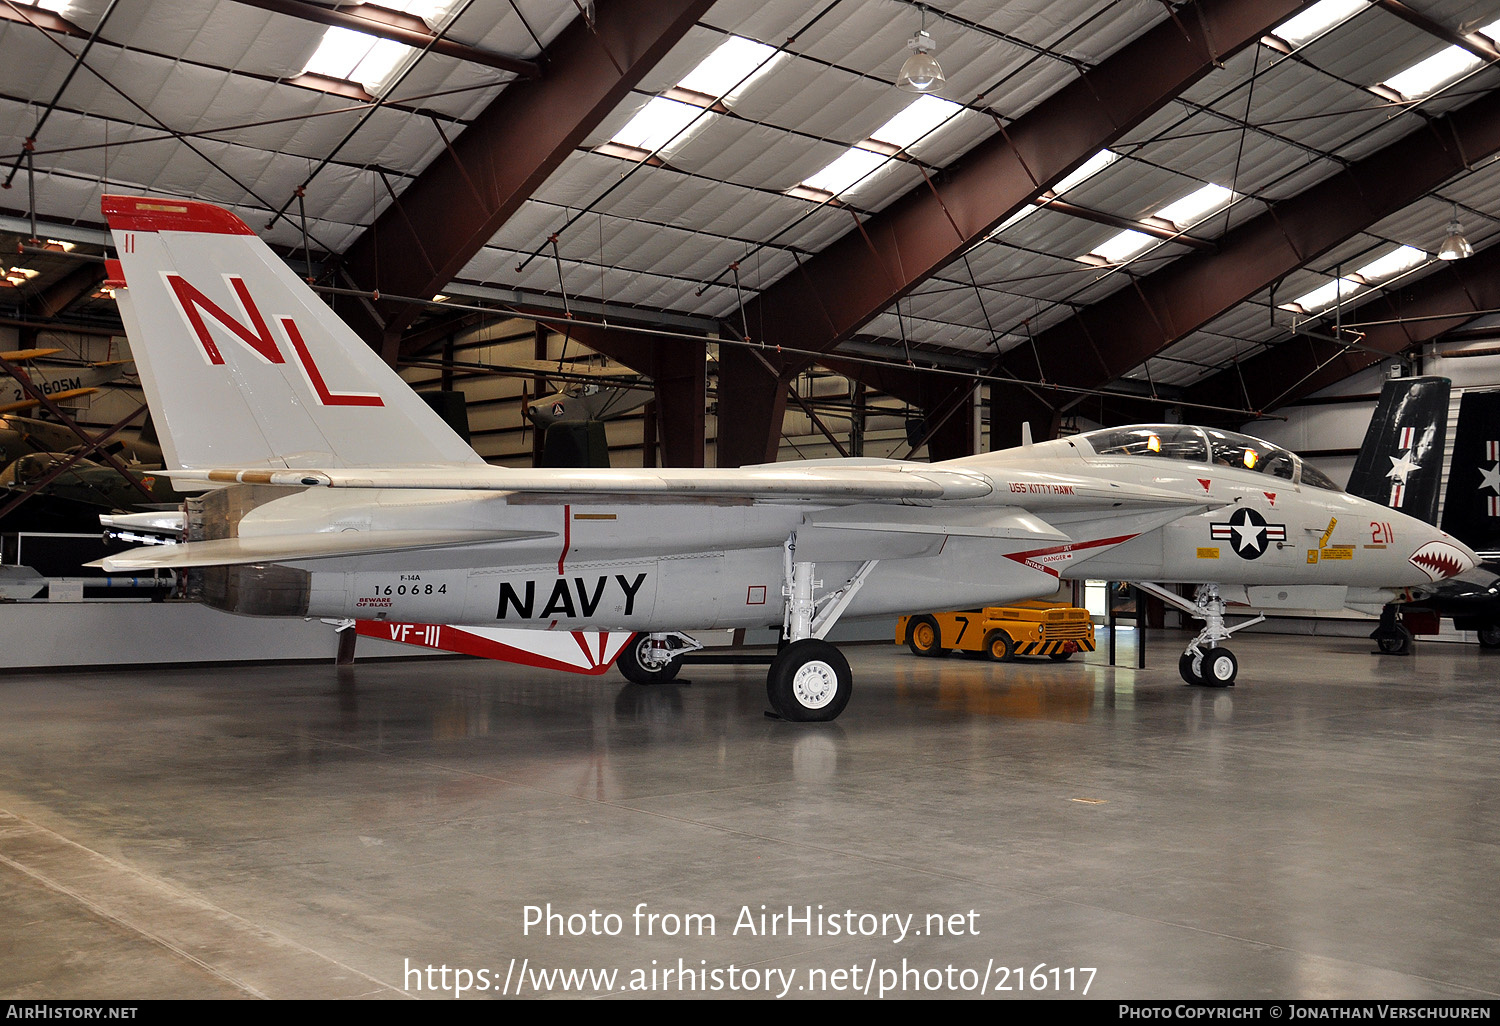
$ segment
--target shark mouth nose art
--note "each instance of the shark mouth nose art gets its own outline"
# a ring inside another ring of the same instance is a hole
[[[1409,557],[1409,561],[1427,574],[1434,582],[1456,576],[1472,568],[1474,564],[1467,554],[1452,544],[1440,541],[1433,541],[1425,544]]]

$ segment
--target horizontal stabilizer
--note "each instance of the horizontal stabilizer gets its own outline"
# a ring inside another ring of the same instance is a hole
[[[291,562],[303,560],[522,540],[552,536],[555,532],[519,531],[399,530],[375,532],[328,532],[205,540],[165,546],[146,546],[110,556],[91,564],[109,572],[136,571],[244,564],[264,562]]]
[[[0,359],[9,362],[23,362],[28,360],[44,358],[63,352],[60,348],[32,348],[23,350],[0,352]]]

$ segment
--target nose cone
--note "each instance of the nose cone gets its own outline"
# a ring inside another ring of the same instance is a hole
[[[1474,568],[1480,562],[1477,554],[1456,539],[1444,535],[1439,538],[1428,541],[1418,548],[1409,558],[1409,562],[1422,571],[1434,582],[1458,576]]]

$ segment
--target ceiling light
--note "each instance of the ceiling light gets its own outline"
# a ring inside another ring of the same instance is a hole
[[[1447,224],[1446,231],[1447,235],[1437,253],[1439,259],[1447,261],[1460,260],[1471,256],[1475,253],[1472,245],[1462,232],[1462,227],[1458,217],[1457,207],[1455,203],[1453,211],[1453,219]]]
[[[909,40],[908,47],[911,53],[901,68],[896,81],[897,87],[906,91],[918,93],[930,93],[944,84],[945,78],[942,68],[932,54],[935,49],[933,37],[925,30],[926,7],[921,7],[922,21],[918,33]]]

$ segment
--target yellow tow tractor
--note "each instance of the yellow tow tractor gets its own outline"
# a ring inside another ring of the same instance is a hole
[[[906,643],[915,655],[940,656],[951,650],[983,654],[996,661],[1005,662],[1017,656],[1045,656],[1055,661],[1065,661],[1078,651],[1086,652],[1095,650],[1094,628],[1088,611],[1084,608],[1033,601],[1014,605],[973,610],[904,616],[898,621],[895,636],[896,644]]]

